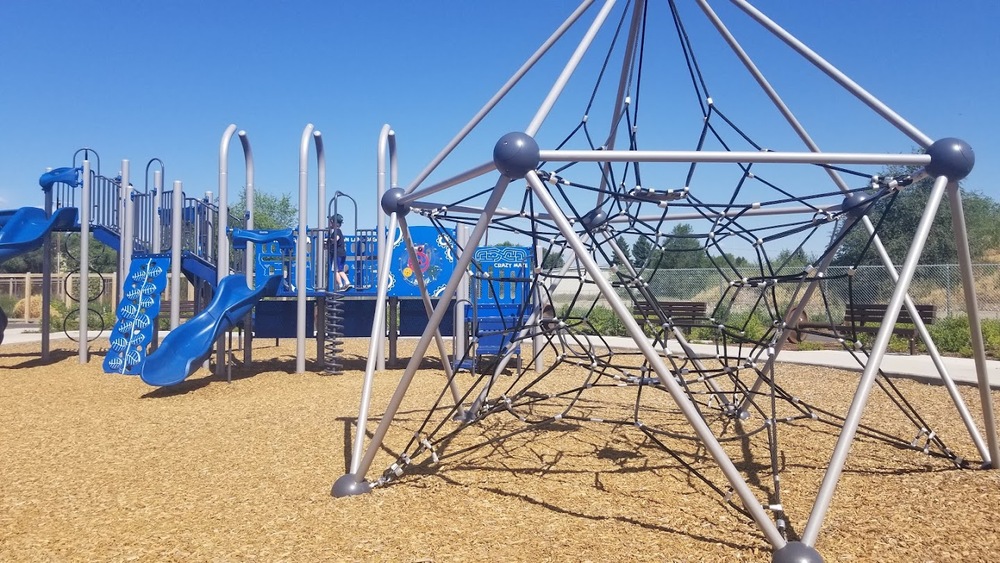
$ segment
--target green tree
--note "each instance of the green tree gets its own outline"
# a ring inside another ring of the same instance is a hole
[[[295,227],[298,221],[298,209],[291,201],[291,195],[287,193],[278,196],[260,191],[254,191],[254,228],[267,230],[284,229]],[[246,207],[246,196],[245,191],[240,194],[240,200],[237,204],[230,206],[230,213],[242,219],[245,215]]]
[[[615,241],[624,256],[624,261],[615,253],[613,256],[612,263],[616,266],[623,267],[626,263],[630,263],[632,259],[630,252],[630,246],[621,234]]]
[[[686,269],[711,267],[712,264],[704,248],[699,235],[694,234],[691,225],[683,223],[675,225],[670,235],[666,236],[666,241],[653,251],[650,266],[661,269]]]
[[[637,269],[643,267],[647,262],[652,253],[653,247],[652,243],[645,236],[640,236],[632,246],[631,252],[632,256],[632,263]]]
[[[546,250],[543,256],[542,267],[547,270],[551,270],[563,267],[565,262],[560,252],[554,252],[550,250]]]
[[[902,262],[913,241],[914,230],[927,204],[934,180],[928,178],[904,188],[894,197],[883,197],[874,203],[868,213],[869,218],[879,229],[879,237],[895,264]],[[1000,203],[980,193],[961,189],[971,254],[974,260],[981,260],[1000,247]],[[934,220],[920,260],[924,264],[939,264],[956,263],[957,255],[951,221],[953,216],[947,197],[942,203]],[[880,260],[869,244],[870,236],[862,224],[856,223],[847,235],[834,260],[834,265],[881,264]],[[885,171],[885,175],[894,176],[913,172],[913,169],[890,168]]]

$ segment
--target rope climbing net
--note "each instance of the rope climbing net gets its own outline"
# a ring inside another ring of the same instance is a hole
[[[740,127],[739,109],[729,112],[711,93],[677,3],[666,4],[682,55],[681,76],[672,86],[691,85],[686,106],[670,108],[695,114],[697,120],[667,120],[643,97],[653,27],[646,25],[652,3],[628,3],[615,24],[594,86],[568,133],[548,140],[536,131],[537,117],[525,133],[507,134],[494,147],[495,183],[479,179],[493,168],[478,167],[446,186],[425,188],[435,201],[413,195],[406,204],[445,234],[471,232],[454,237],[459,266],[442,299],[473,282],[470,341],[446,357],[444,384],[428,405],[409,405],[411,439],[371,487],[394,481],[425,456],[432,462],[482,446],[497,446],[508,434],[481,433],[481,440],[457,439],[501,416],[534,427],[570,422],[630,426],[736,510],[753,519],[778,552],[792,539],[811,548],[845,456],[855,434],[965,465],[879,366],[882,353],[854,319],[845,319],[844,307],[860,300],[859,291],[869,281],[855,276],[856,268],[831,276],[828,269],[851,234],[865,241],[854,265],[879,247],[877,235],[887,214],[870,211],[890,208],[900,192],[924,176],[927,155],[822,154],[773,91],[770,96],[811,151],[806,153],[771,152],[752,128]],[[789,386],[775,362],[782,350],[807,334],[850,352],[864,371],[856,398],[875,385],[906,422],[904,430],[859,417],[865,401],[854,400],[847,413]],[[781,476],[796,447],[780,439],[785,429],[818,424],[840,437],[805,534],[789,533]],[[334,485],[334,494],[353,494],[398,408],[434,330],[433,318],[362,461]],[[503,275],[471,258],[486,233],[491,240],[521,241],[532,250],[530,262],[517,273]],[[595,131],[594,111],[609,89],[614,100],[607,137]],[[625,53],[617,83],[606,84],[615,51]],[[902,274],[890,301],[900,304],[909,280]],[[692,267],[714,272],[714,284],[691,276]],[[650,148],[676,142],[692,150],[664,151]],[[711,20],[716,14],[704,3],[698,3]],[[718,464],[707,471],[702,462],[709,457]],[[699,124],[685,133],[683,124]]]

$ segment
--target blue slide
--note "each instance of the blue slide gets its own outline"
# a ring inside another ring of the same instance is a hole
[[[44,210],[32,207],[25,207],[17,210],[8,210],[0,211],[0,264],[18,255],[37,249],[43,244],[45,235],[53,230],[70,230],[74,227],[77,220],[77,208],[62,208],[53,213],[52,218],[46,217]],[[0,343],[2,343],[4,332],[8,323],[8,319],[5,313],[0,308]]]
[[[77,220],[77,208],[62,208],[55,211],[51,217],[46,217],[44,210],[32,207],[24,207],[12,213],[6,212],[0,212],[0,216],[4,217],[5,221],[0,232],[0,263],[16,256],[39,248],[43,243],[45,235],[54,230],[59,231],[73,230]]]
[[[264,284],[254,289],[248,288],[244,274],[226,276],[219,284],[214,297],[205,310],[168,334],[154,353],[147,357],[139,377],[146,383],[155,386],[168,386],[177,384],[189,377],[209,355],[213,345],[222,333],[232,328],[243,319],[260,299],[275,295],[282,280],[281,276],[270,277]]]

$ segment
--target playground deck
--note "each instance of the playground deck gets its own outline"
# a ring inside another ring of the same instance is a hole
[[[347,342],[345,376],[294,375],[294,342],[254,347],[262,362],[249,369],[234,369],[232,385],[215,379],[204,369],[173,389],[153,389],[135,377],[103,374],[99,351],[87,366],[79,366],[71,341],[54,342],[54,364],[40,363],[37,344],[4,345],[0,361],[0,561],[370,561],[567,560],[618,561],[770,561],[771,552],[756,527],[631,427],[561,423],[527,428],[509,417],[497,416],[458,436],[451,451],[487,438],[505,438],[444,460],[438,467],[421,464],[411,470],[420,475],[358,497],[332,499],[328,493],[333,480],[344,473],[367,350],[363,339]],[[1000,549],[1000,535],[995,533],[1000,495],[1000,472],[955,470],[945,461],[864,438],[856,442],[817,548],[822,552],[860,561],[876,556],[887,561],[990,560]],[[807,515],[795,510],[811,505],[837,430],[804,422],[779,427],[796,449],[788,452],[783,480],[794,533],[801,530]],[[831,410],[842,412],[853,395],[858,375],[824,368],[781,365],[783,384]],[[954,449],[972,456],[975,452],[942,388],[910,381],[897,382]],[[444,379],[429,369],[418,374],[402,410],[404,423],[389,432],[411,432],[423,415],[412,403],[434,400]],[[881,394],[873,393],[869,417],[888,429],[907,427]],[[375,405],[384,404],[402,370],[375,379]],[[619,408],[629,400],[599,393],[588,408]],[[967,403],[975,405],[976,389],[962,386]],[[763,473],[754,488],[767,489],[771,479]],[[387,452],[373,466],[381,469],[390,462]],[[400,342],[401,358],[412,342]],[[712,474],[710,461],[698,464]]]

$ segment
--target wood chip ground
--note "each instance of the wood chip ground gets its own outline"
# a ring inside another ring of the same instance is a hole
[[[0,352],[0,561],[571,561],[770,561],[770,548],[755,525],[632,426],[567,422],[526,427],[511,416],[495,416],[460,433],[450,448],[484,443],[435,464],[423,459],[401,480],[363,496],[332,499],[331,482],[345,473],[358,411],[367,341],[354,339],[346,344],[347,371],[342,375],[294,374],[294,341],[257,341],[254,366],[234,368],[230,384],[202,370],[174,389],[152,389],[136,377],[102,374],[102,345],[95,341],[91,363],[80,365],[71,342],[55,343],[52,362],[41,363],[38,344],[4,345]],[[861,436],[854,446],[816,546],[828,561],[995,561],[1000,549],[1000,471],[958,470],[949,461]],[[836,428],[809,420],[780,425],[783,500],[791,537],[802,533],[838,433]],[[783,365],[777,376],[798,397],[833,413],[844,414],[859,380],[856,373]],[[949,447],[976,463],[980,458],[943,387],[902,380],[897,385]],[[441,370],[420,371],[369,477],[377,477],[394,459],[443,387]],[[726,445],[761,498],[772,488],[766,449],[737,441]],[[914,437],[915,429],[878,389],[872,394],[864,422],[894,435]],[[634,389],[597,391],[582,407],[597,413],[616,412],[627,420]],[[403,370],[395,368],[375,382],[372,419],[378,419]],[[692,441],[679,439],[677,449],[720,484],[719,471]],[[960,391],[980,426],[978,391],[964,386]],[[649,408],[650,423],[673,429],[668,402],[661,415]],[[553,377],[578,378],[577,368],[560,369]],[[993,393],[994,408],[1000,413],[1000,394]]]

